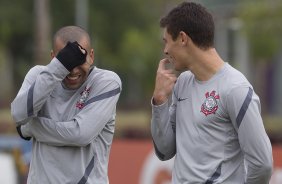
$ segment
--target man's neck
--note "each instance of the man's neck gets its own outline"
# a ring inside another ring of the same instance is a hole
[[[210,79],[223,67],[224,63],[224,62],[220,57],[214,48],[212,48],[204,51],[200,51],[200,52],[196,54],[195,61],[190,67],[190,71],[194,74],[197,80],[202,81],[207,81]]]

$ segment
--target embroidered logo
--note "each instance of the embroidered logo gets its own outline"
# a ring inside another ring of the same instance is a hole
[[[215,114],[215,112],[216,112],[218,108],[218,104],[217,100],[220,98],[218,94],[217,96],[216,93],[214,90],[210,93],[208,92],[205,94],[206,98],[204,102],[201,107],[201,112],[205,114],[207,116],[211,114]]]
[[[90,87],[88,88],[85,87],[84,89],[80,94],[81,96],[79,100],[77,101],[76,106],[77,108],[82,109],[84,106],[84,104],[88,97],[90,92]]]

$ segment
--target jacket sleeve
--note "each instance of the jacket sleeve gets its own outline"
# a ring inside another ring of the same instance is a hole
[[[121,82],[113,81],[106,81],[99,84],[104,86],[95,86],[95,88],[103,89],[95,96],[90,97],[81,111],[77,114],[69,121],[65,121],[57,122],[51,119],[43,117],[35,117],[33,121],[21,127],[22,134],[26,137],[30,136],[36,139],[37,141],[56,146],[83,146],[87,145],[93,141],[101,132],[104,128],[106,133],[110,134],[114,133],[112,128],[107,128],[107,126],[114,126],[115,117],[116,113],[116,105],[120,95],[121,89]]]
[[[228,113],[237,132],[240,145],[241,149],[244,153],[246,173],[245,184],[265,184],[269,182],[271,176],[273,164],[272,153],[272,149],[270,141],[267,135],[265,130],[260,112],[260,102],[258,96],[254,92],[252,88],[247,86],[241,87],[233,88],[229,94],[227,98],[227,105]]]
[[[177,101],[175,96],[173,93],[172,98],[172,102],[170,106],[168,101],[161,105],[157,106],[153,105],[153,102],[152,105],[152,111],[151,128],[151,132],[155,149],[155,152],[158,158],[163,161],[171,159],[175,154],[176,152],[176,137],[175,133],[176,129],[175,125],[176,117],[176,103]]]
[[[18,93],[16,97],[11,104],[11,113],[14,120],[17,126],[24,124],[31,120],[34,117],[36,117],[41,108],[46,101],[57,84],[62,81],[69,72],[56,58],[52,58],[54,59],[42,70],[41,70],[39,74],[37,68],[33,68],[26,76],[22,86]]]

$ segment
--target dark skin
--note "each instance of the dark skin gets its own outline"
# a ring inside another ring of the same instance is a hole
[[[86,62],[83,64],[74,68],[67,76],[63,81],[64,87],[65,87],[72,90],[73,89],[78,89],[87,79],[90,69],[91,66],[94,62],[94,50],[91,48],[90,50],[89,42],[86,37],[82,37],[82,39],[78,41],[79,45],[82,47],[81,50],[82,52],[86,52],[85,51],[83,48],[85,48],[87,52]],[[54,50],[51,51],[51,56],[52,58],[55,57],[60,50],[65,47],[66,43],[62,42],[58,37],[55,41],[54,46]]]

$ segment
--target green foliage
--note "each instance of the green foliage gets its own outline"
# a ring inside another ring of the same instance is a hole
[[[0,43],[3,44],[10,44],[10,40],[15,38],[12,37],[17,37],[29,36],[30,38],[32,27],[32,16],[33,18],[32,9],[32,2],[34,1],[28,0],[24,1],[14,0],[2,0],[0,3],[0,23],[1,21],[0,28]]]
[[[160,41],[161,35],[161,30],[159,27],[159,19],[163,6],[161,1],[153,1],[146,0],[142,1],[138,0],[122,0],[118,1],[104,0],[102,1],[90,1],[90,32],[94,40],[95,58],[96,65],[101,68],[105,68],[116,71],[122,79],[123,85],[122,101],[125,103],[143,103],[145,98],[146,99],[150,98],[153,88],[156,69],[156,66],[160,58],[162,45]]]
[[[281,47],[282,17],[282,3],[278,1],[256,0],[258,1],[245,1],[239,9],[240,10],[239,14],[241,18],[244,22],[244,30],[249,38],[252,55],[256,58],[262,59],[266,60],[271,58]]]
[[[59,28],[64,27],[62,26],[74,25],[75,9],[75,0],[49,0],[50,6],[50,11],[51,27],[52,31],[51,35],[56,32]]]
[[[25,1],[17,0],[1,0],[0,3],[0,48],[4,48],[5,53],[8,57],[12,63],[12,71],[14,75],[15,81],[15,85],[17,89],[20,85],[24,76],[20,74],[27,72],[27,66],[32,64],[32,60],[33,38],[33,5],[33,0],[23,0]]]

